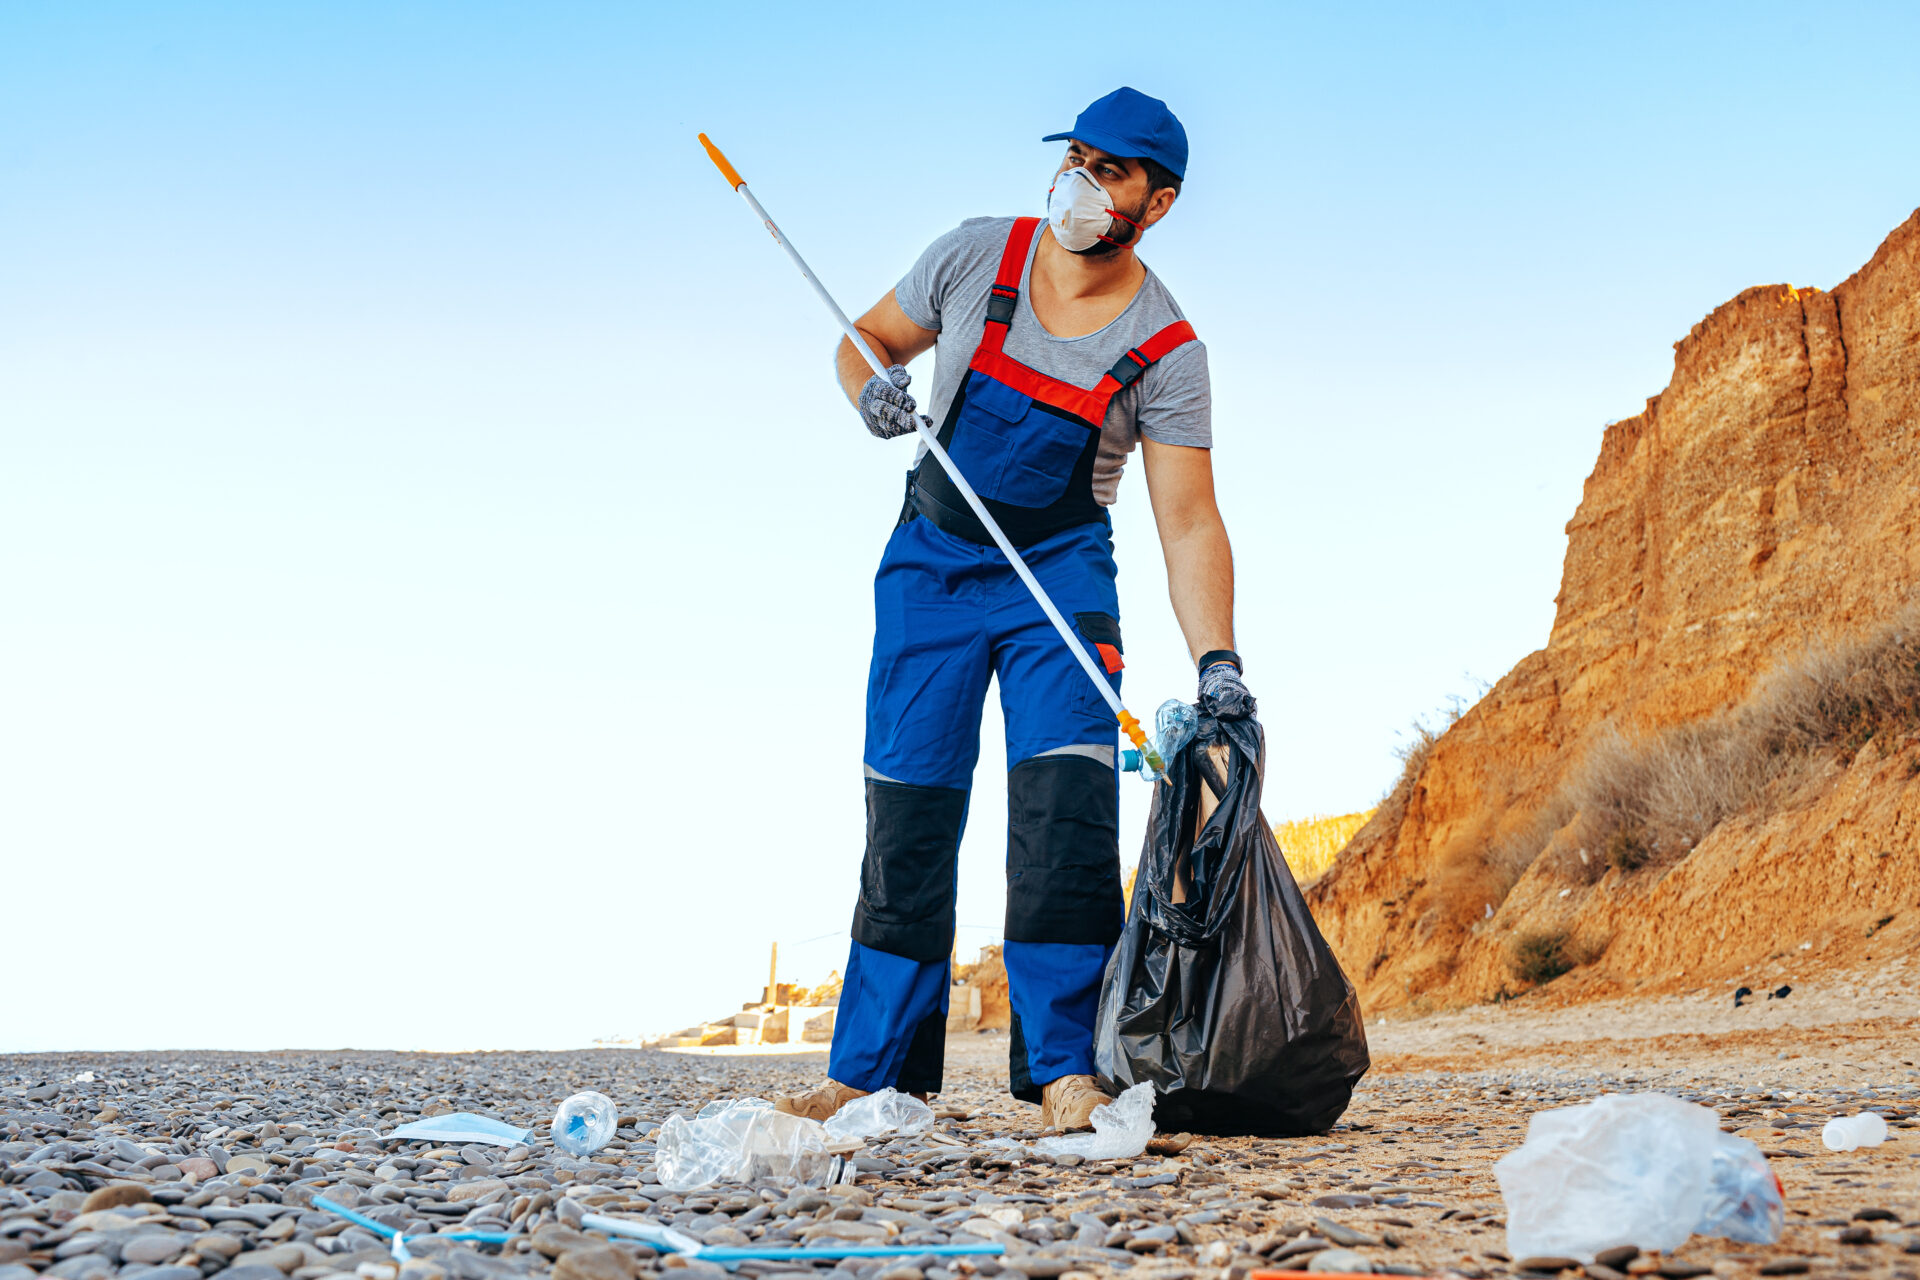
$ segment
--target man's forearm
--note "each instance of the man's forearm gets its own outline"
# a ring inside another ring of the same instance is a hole
[[[1231,548],[1226,531],[1216,513],[1209,513],[1172,536],[1163,535],[1163,552],[1167,565],[1170,601],[1194,661],[1211,650],[1234,649],[1233,624],[1234,583]]]
[[[836,354],[836,371],[844,393],[850,402],[858,404],[861,390],[874,374],[864,357],[849,339],[843,336],[840,340]],[[864,329],[859,329],[869,346],[885,367],[896,363],[886,345],[874,335]]]

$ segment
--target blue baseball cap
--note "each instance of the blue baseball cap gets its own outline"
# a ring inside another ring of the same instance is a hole
[[[1188,144],[1185,129],[1164,102],[1129,87],[1123,87],[1095,101],[1078,116],[1071,130],[1047,135],[1041,141],[1077,139],[1116,156],[1150,158],[1183,180],[1188,157]]]

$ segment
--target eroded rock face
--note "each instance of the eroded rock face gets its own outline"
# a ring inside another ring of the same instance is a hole
[[[1506,962],[1515,936],[1530,930],[1565,931],[1605,955],[1569,985],[1598,989],[1731,972],[1816,932],[1920,902],[1920,778],[1878,749],[1864,752],[1820,799],[1765,821],[1727,823],[1677,864],[1634,874],[1566,875],[1576,849],[1551,847],[1507,895],[1486,851],[1537,821],[1594,738],[1612,724],[1634,732],[1686,723],[1735,705],[1770,667],[1816,641],[1860,633],[1920,595],[1920,211],[1893,232],[1866,266],[1830,293],[1777,285],[1751,288],[1713,312],[1677,344],[1673,380],[1639,415],[1610,425],[1572,521],[1556,619],[1546,647],[1522,661],[1437,742],[1403,807],[1385,807],[1309,894],[1317,919],[1373,1011],[1425,996],[1445,1002],[1489,998],[1516,983]]]

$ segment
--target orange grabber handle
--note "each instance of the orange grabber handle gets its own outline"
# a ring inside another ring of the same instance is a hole
[[[719,149],[704,133],[699,133],[698,139],[705,149],[710,158],[720,170],[729,183],[735,190],[744,185],[744,181]]]
[[[1123,709],[1118,714],[1119,724],[1140,753],[1143,760],[1153,768],[1156,773],[1164,771],[1164,762],[1149,744],[1148,737],[1136,718],[1129,712]]]

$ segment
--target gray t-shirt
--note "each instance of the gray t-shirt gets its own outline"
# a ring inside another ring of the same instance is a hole
[[[896,300],[907,317],[921,327],[939,332],[932,397],[920,403],[940,428],[982,337],[989,294],[1014,218],[971,218],[930,245],[896,288]],[[1197,340],[1176,348],[1109,401],[1093,477],[1094,497],[1105,506],[1115,502],[1122,467],[1142,434],[1159,443],[1207,448],[1212,445],[1210,381],[1205,347]],[[1092,389],[1123,354],[1184,316],[1159,278],[1149,268],[1134,298],[1120,315],[1098,331],[1074,338],[1057,338],[1041,327],[1029,303],[1029,280],[1033,259],[1045,227],[1036,233],[1020,278],[1020,299],[1003,346],[1007,355],[1041,373],[1080,387]]]

